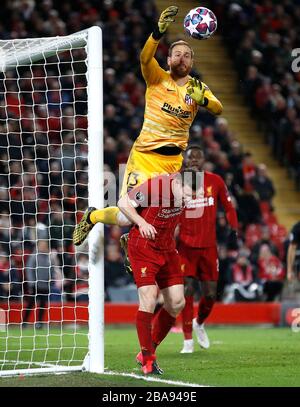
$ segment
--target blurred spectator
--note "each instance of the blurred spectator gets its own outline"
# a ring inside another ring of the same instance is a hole
[[[9,267],[9,262],[6,256],[2,254],[0,254],[0,301],[2,302],[8,299],[10,288]]]
[[[239,221],[245,226],[249,224],[254,224],[261,223],[262,218],[261,217],[261,211],[257,194],[250,191],[246,191],[242,190],[237,197],[238,209],[237,207],[238,217]],[[251,210],[248,209],[251,208]]]
[[[227,280],[227,285],[225,286],[223,302],[225,303],[229,303],[237,301],[255,301],[261,298],[261,288],[257,281],[255,274],[255,271],[248,259],[249,255],[249,251],[242,249],[239,253],[237,259],[235,263],[229,267],[228,279]]]
[[[13,257],[11,258],[11,262],[7,259],[6,255],[0,255],[0,302],[7,302],[8,305],[10,301],[19,301],[22,296],[22,286],[23,282],[22,282],[20,270],[15,263]]]
[[[133,302],[137,302],[137,292],[134,285],[132,283],[133,281],[131,276],[125,273],[123,259],[119,249],[119,244],[115,243],[109,243],[106,248],[105,265],[105,295],[106,301]]]
[[[229,159],[229,161],[232,167],[239,167],[241,166],[243,157],[242,148],[241,144],[236,140],[234,140],[231,144],[230,148],[230,152],[228,157]]]
[[[267,172],[267,168],[265,164],[259,164],[257,167],[256,174],[250,181],[254,189],[258,194],[260,201],[269,203],[271,208],[271,201],[275,193],[275,191],[272,180],[268,177]]]
[[[78,301],[88,301],[89,297],[88,298],[89,285],[88,281],[89,277],[89,272],[88,268],[89,264],[89,258],[87,254],[85,253],[78,253],[77,257],[76,268],[76,281],[74,287],[74,298]]]
[[[280,295],[283,288],[283,283],[285,276],[285,271],[283,266],[279,258],[272,253],[268,244],[263,244],[260,249],[258,260],[258,264],[259,278],[263,286],[263,292],[265,296],[265,301],[272,301]]]
[[[221,301],[223,297],[225,287],[228,282],[228,273],[229,267],[232,261],[227,252],[226,245],[222,244],[218,246],[218,250],[219,270],[219,276],[217,290],[217,301]]]
[[[62,278],[55,253],[51,252],[48,240],[39,239],[37,245],[37,251],[31,254],[28,259],[26,265],[26,280],[28,301],[25,306],[22,320],[25,325],[28,321],[32,309],[38,308],[39,310],[35,325],[36,329],[43,328],[42,324],[45,312],[49,307],[49,302],[51,293],[55,292],[54,288],[61,290],[61,282]]]
[[[230,132],[228,122],[226,118],[222,117],[218,117],[215,122],[214,138],[217,143],[221,146],[221,149],[227,153],[230,149],[230,143],[229,145],[230,139]]]
[[[131,282],[131,277],[124,272],[123,260],[120,252],[119,247],[116,243],[111,243],[106,246],[105,267],[105,283],[107,287],[111,286],[116,287],[121,287]]]
[[[279,252],[277,246],[272,242],[271,237],[270,231],[268,226],[263,226],[261,229],[261,238],[252,246],[251,251],[250,259],[253,264],[257,266],[259,257],[260,250],[263,245],[268,245],[273,255],[278,256]]]
[[[250,192],[253,191],[253,187],[251,184],[252,178],[255,176],[256,172],[256,166],[252,155],[250,152],[246,152],[243,157],[242,164],[242,168],[244,185],[243,185],[246,192]]]
[[[297,222],[293,227],[290,233],[289,238],[289,243],[287,255],[287,275],[288,281],[292,281],[297,279],[300,280],[300,222]]]

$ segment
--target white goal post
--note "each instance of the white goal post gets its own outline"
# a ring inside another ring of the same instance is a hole
[[[104,283],[103,224],[97,224],[90,233],[88,243],[75,249],[69,236],[74,225],[87,206],[103,208],[103,98],[102,33],[100,27],[94,27],[68,36],[0,41],[0,178],[0,203],[2,211],[0,220],[0,376],[20,374],[51,373],[74,371],[104,372]],[[47,279],[39,276],[40,259],[48,259]],[[48,241],[47,249],[40,249],[41,241]],[[40,321],[37,316],[38,309],[43,311]],[[88,272],[83,271],[88,258]]]

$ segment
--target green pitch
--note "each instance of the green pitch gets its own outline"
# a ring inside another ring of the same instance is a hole
[[[294,333],[288,328],[208,328],[207,331],[211,341],[211,348],[207,350],[200,349],[197,344],[194,354],[181,355],[182,335],[170,333],[157,352],[159,364],[163,368],[165,373],[159,379],[194,383],[202,385],[219,386],[300,386],[300,333]],[[32,331],[27,329],[22,340],[18,339],[18,330],[10,331],[11,338],[9,342],[10,355],[13,360],[17,356],[17,352],[13,353],[13,349],[17,350],[22,342],[23,353],[18,358],[24,360],[34,360],[49,361],[54,360],[58,349],[61,363],[71,357],[79,360],[85,356],[85,348],[87,343],[86,330],[82,329],[74,335],[73,331],[65,328],[63,336],[60,335],[61,331],[56,329],[50,329],[50,336],[46,336],[47,329],[38,332],[39,336],[35,340],[35,348],[42,348],[48,339],[49,349],[46,355],[41,351],[33,355],[32,350],[33,344]],[[0,378],[0,386],[96,386],[100,387],[117,386],[137,386],[158,387],[160,383],[153,383],[127,377],[100,375],[79,372],[62,375],[45,375],[10,378]],[[137,338],[134,328],[107,328],[105,336],[105,366],[109,371],[141,374],[135,363],[135,358],[138,348]],[[0,359],[3,360],[4,333],[0,333]],[[75,342],[81,347],[74,354],[72,349]],[[160,386],[168,386],[165,382]],[[6,368],[12,367],[7,363]]]

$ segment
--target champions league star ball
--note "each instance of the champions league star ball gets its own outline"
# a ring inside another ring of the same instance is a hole
[[[214,13],[210,10],[204,7],[198,7],[189,11],[184,20],[184,29],[186,34],[193,38],[200,40],[207,39],[216,31],[217,27],[217,19]]]

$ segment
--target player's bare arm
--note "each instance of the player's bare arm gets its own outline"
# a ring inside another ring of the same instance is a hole
[[[169,25],[175,20],[174,18],[178,11],[178,7],[174,6],[170,6],[162,12],[159,18],[157,25],[154,30],[152,34],[150,35],[143,48],[140,55],[140,60],[142,73],[145,80],[147,84],[159,83],[160,77],[159,70],[163,71],[154,57],[160,40],[166,31]]]
[[[118,202],[118,206],[122,213],[128,218],[135,224],[139,227],[139,230],[142,237],[154,240],[157,232],[154,226],[146,222],[144,218],[139,215],[132,203],[127,193],[124,196],[120,198]]]

